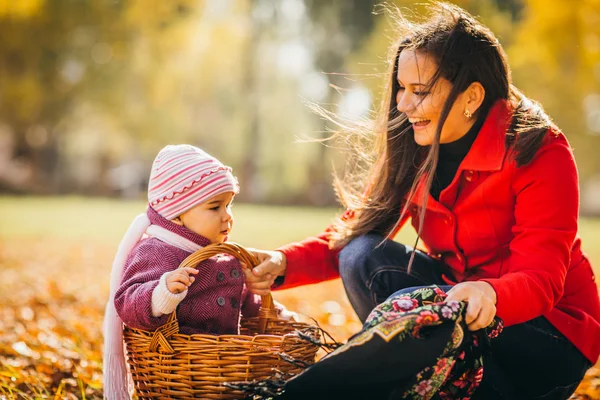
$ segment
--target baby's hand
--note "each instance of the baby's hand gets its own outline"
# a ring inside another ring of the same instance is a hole
[[[190,275],[194,275],[198,273],[197,269],[190,267],[185,267],[183,268],[179,268],[171,272],[167,273],[165,278],[167,289],[172,293],[176,294],[180,293],[184,291],[195,281],[195,277]]]

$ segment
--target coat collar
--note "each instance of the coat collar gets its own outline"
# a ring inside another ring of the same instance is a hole
[[[459,175],[462,170],[495,171],[501,170],[506,153],[505,139],[512,115],[512,109],[508,101],[501,99],[496,102],[490,109],[481,129],[478,134],[469,151],[461,163],[455,175]],[[417,185],[414,196],[411,200],[412,203],[422,206],[423,193],[427,176],[423,176]],[[428,194],[428,204],[427,208],[437,208],[438,202],[432,196]],[[455,184],[456,177],[451,184],[445,190],[451,187]]]
[[[460,165],[459,170],[497,171],[501,169],[505,158],[506,150],[505,140],[512,114],[512,110],[509,104],[506,100],[498,100],[491,108],[471,148]]]
[[[183,226],[178,225],[166,219],[157,212],[150,206],[148,206],[147,215],[151,223],[159,226],[195,243],[203,247],[210,245],[210,240],[194,232]]]

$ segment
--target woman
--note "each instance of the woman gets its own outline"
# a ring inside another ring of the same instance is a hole
[[[466,321],[471,331],[484,328],[497,316],[504,320],[506,330],[492,342],[492,353],[484,359],[484,379],[474,397],[488,399],[515,399],[522,398],[567,399],[600,354],[600,303],[592,269],[580,246],[577,228],[579,197],[577,169],[567,140],[539,106],[526,98],[513,86],[504,51],[492,33],[460,8],[445,4],[435,4],[432,17],[422,24],[406,26],[394,48],[387,91],[382,110],[373,130],[379,136],[378,157],[358,192],[340,182],[336,187],[347,212],[322,234],[274,251],[255,251],[262,262],[246,277],[251,291],[261,294],[274,285],[280,289],[327,280],[340,276],[350,301],[360,319],[364,321],[371,309],[397,291],[434,284],[443,285],[450,301],[468,301]],[[409,217],[428,250],[425,254],[391,240]]]

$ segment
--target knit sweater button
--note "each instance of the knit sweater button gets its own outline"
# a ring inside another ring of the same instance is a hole
[[[231,272],[231,277],[236,279],[240,277],[240,271],[237,269],[233,269]]]
[[[222,282],[225,278],[225,273],[221,271],[220,270],[217,274],[217,278],[216,278],[218,282]]]
[[[218,305],[220,306],[224,306],[226,302],[224,298],[222,297],[218,297],[217,302]]]

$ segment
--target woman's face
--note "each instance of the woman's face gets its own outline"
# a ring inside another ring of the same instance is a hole
[[[438,67],[435,61],[424,52],[409,50],[403,50],[399,56],[397,78],[400,88],[396,96],[397,108],[401,113],[405,113],[413,127],[415,142],[422,146],[431,145],[439,122],[443,106],[452,88],[452,84],[447,79],[440,77],[430,91],[427,91],[427,85],[436,72]],[[449,143],[457,140],[465,135],[474,122],[474,118],[468,118],[463,114],[468,107],[465,91],[459,95],[452,107],[441,132],[440,143]],[[469,110],[472,114],[477,110]]]

